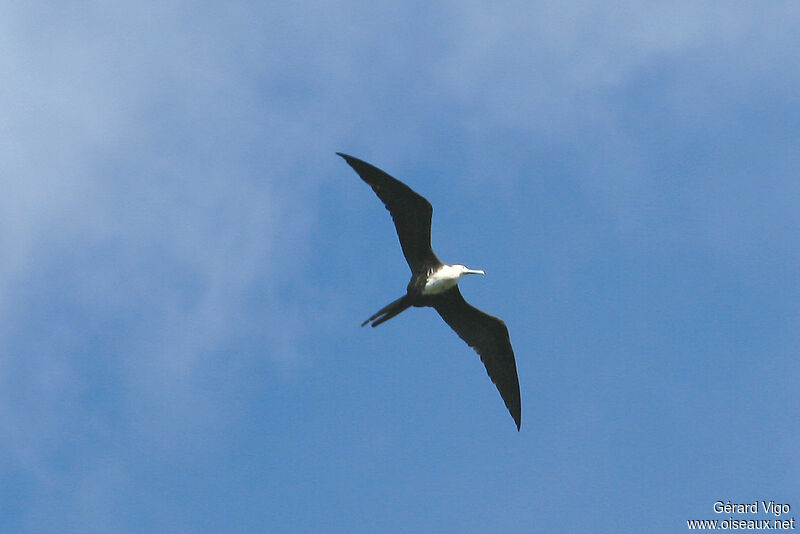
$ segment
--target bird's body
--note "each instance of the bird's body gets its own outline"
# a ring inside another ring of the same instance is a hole
[[[487,314],[467,304],[460,292],[457,284],[461,276],[468,274],[485,274],[483,270],[471,269],[459,264],[449,265],[444,263],[433,253],[430,243],[430,228],[433,208],[428,201],[404,184],[377,168],[361,160],[337,152],[375,192],[383,202],[393,218],[402,249],[412,273],[406,294],[383,308],[362,323],[362,327],[368,323],[374,327],[394,317],[409,307],[433,307],[451,328],[479,354],[491,379],[495,383],[519,430],[521,422],[521,409],[519,385],[514,355],[505,323],[500,319]]]

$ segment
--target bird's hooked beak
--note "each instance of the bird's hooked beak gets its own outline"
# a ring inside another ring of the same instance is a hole
[[[464,273],[465,274],[476,274],[485,275],[485,271],[483,270],[477,269],[473,269],[465,268]]]

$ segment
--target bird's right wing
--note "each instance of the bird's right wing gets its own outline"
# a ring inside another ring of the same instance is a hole
[[[422,272],[441,263],[431,249],[430,237],[431,233],[432,206],[426,199],[398,180],[370,164],[348,155],[338,153],[374,191],[391,214],[404,255],[413,273]]]
[[[469,345],[478,353],[491,380],[496,386],[519,430],[521,423],[521,410],[520,389],[514,355],[506,325],[502,320],[474,308],[465,301],[457,286],[432,299],[432,305],[448,325]]]

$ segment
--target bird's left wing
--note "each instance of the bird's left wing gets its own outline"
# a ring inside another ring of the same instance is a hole
[[[521,423],[521,404],[519,383],[514,355],[506,325],[502,320],[474,308],[465,301],[457,286],[434,298],[432,305],[448,325],[469,345],[479,354],[490,378],[496,386],[519,430]]]
[[[433,266],[442,265],[431,248],[431,223],[433,208],[427,200],[403,183],[374,166],[357,158],[341,153],[336,153],[343,158],[374,191],[391,214],[404,255],[413,273],[423,272]]]

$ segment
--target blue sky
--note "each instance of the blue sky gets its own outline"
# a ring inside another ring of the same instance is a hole
[[[0,19],[0,247],[0,519],[4,532],[682,532],[688,519],[715,519],[713,501],[776,500],[800,511],[800,363],[800,182],[798,175],[800,136],[800,8],[794,3],[590,2],[294,3],[4,2]],[[403,292],[409,276],[387,212],[335,151],[366,159],[406,182],[434,204],[433,246],[442,260],[487,270],[460,285],[469,302],[506,320],[517,357],[524,407],[519,434],[478,359],[431,310],[412,309],[376,329],[360,329],[359,322]]]

